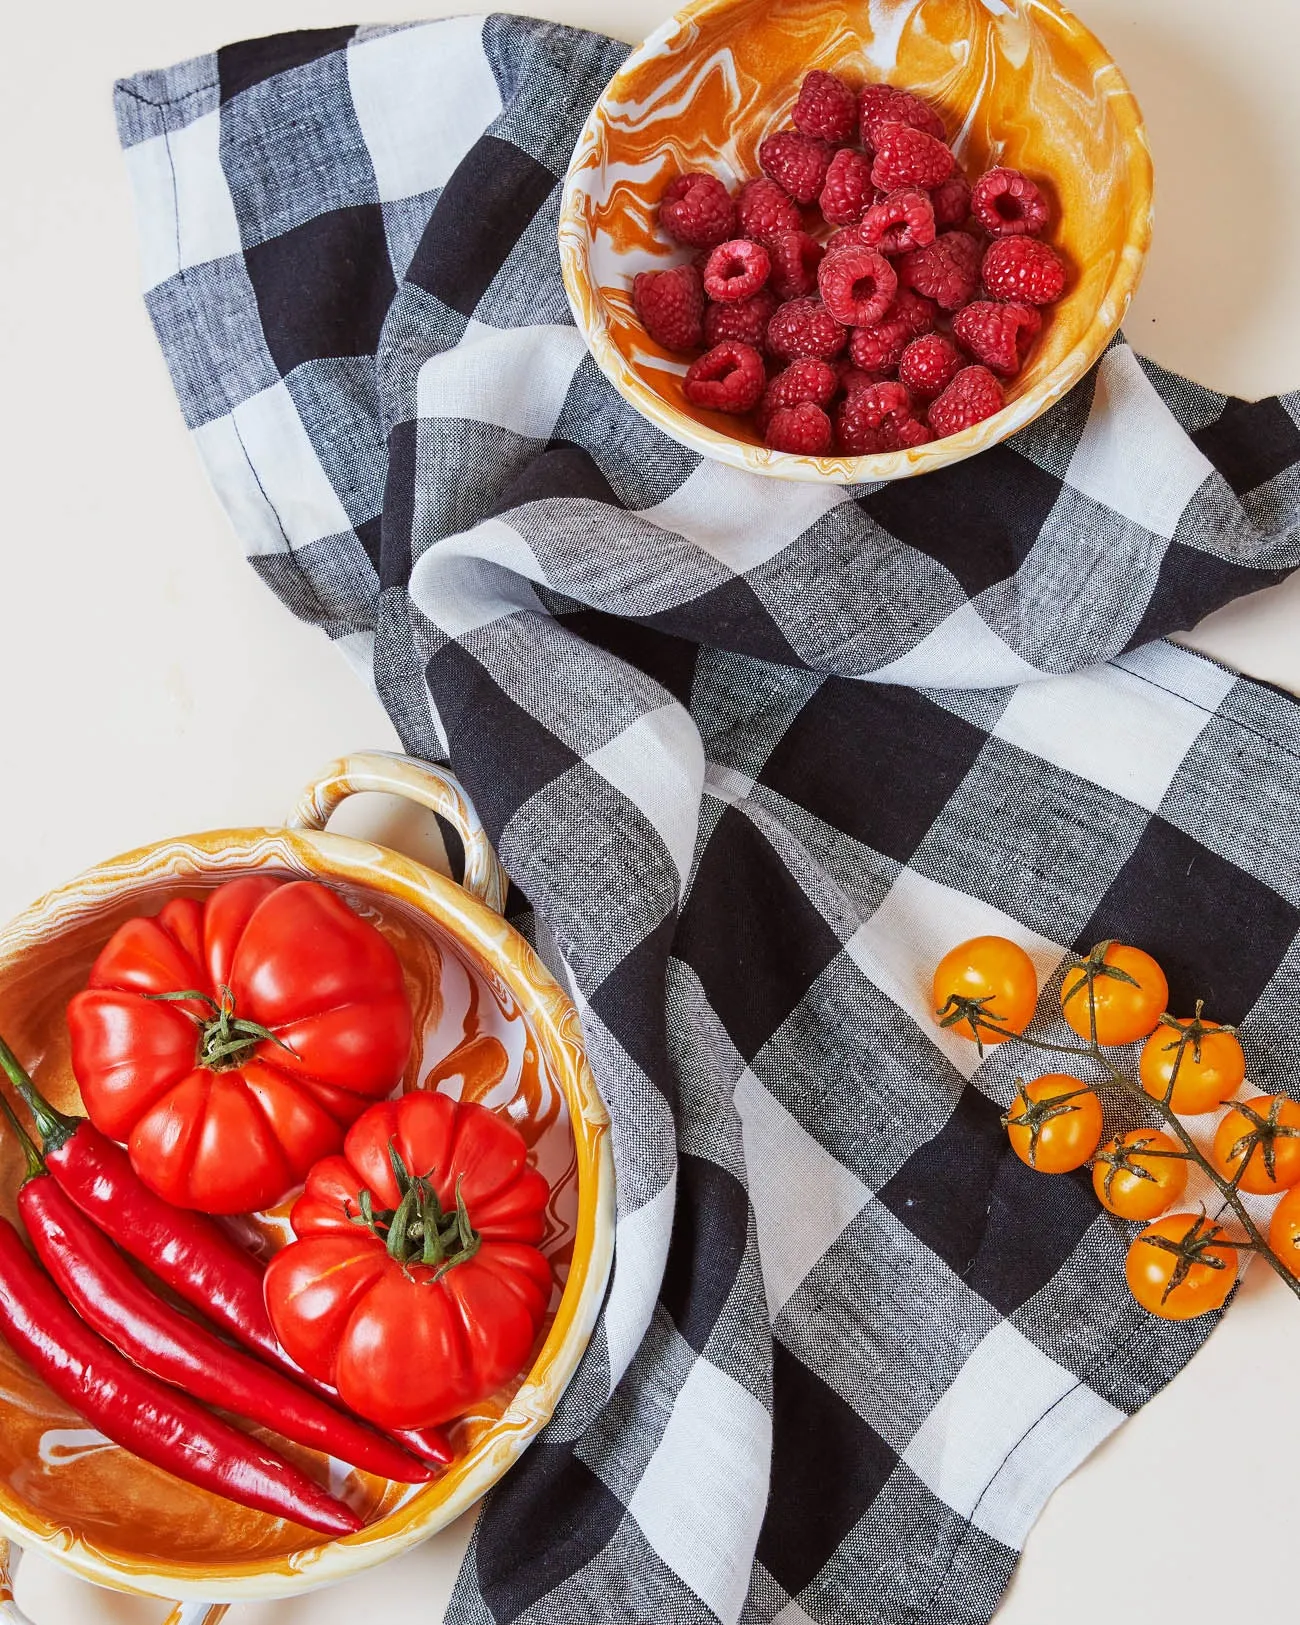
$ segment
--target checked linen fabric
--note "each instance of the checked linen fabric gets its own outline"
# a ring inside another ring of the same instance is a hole
[[[1291,1087],[1300,983],[1300,706],[1160,639],[1300,564],[1300,396],[1246,404],[1169,377],[1117,342],[1069,398],[1007,445],[921,480],[845,489],[784,485],[704,462],[639,419],[602,380],[569,318],[555,244],[561,180],[577,131],[627,47],[593,34],[497,15],[394,28],[336,28],[245,43],[118,86],[118,121],[138,204],[147,302],[193,437],[255,569],[292,610],[321,626],[376,686],[412,755],[449,760],[465,781],[516,885],[510,912],[572,989],[615,1129],[619,1223],[613,1284],[590,1350],[554,1421],[485,1506],[448,1616],[460,1625],[571,1621],[967,1625],[992,1615],[1029,1528],[1053,1486],[1188,1361],[1210,1326],[1160,1324],[1134,1308],[1122,1280],[1125,1234],[1098,1210],[1085,1174],[1046,1180],[1015,1161],[998,1123],[1018,1075],[1044,1070],[1019,1044],[979,1056],[927,1018],[928,974],[943,950],[975,932],[1004,932],[1028,947],[1051,1005],[1068,953],[1113,935],[1145,945],[1170,969],[1174,1008],[1240,1023],[1258,1090]]]

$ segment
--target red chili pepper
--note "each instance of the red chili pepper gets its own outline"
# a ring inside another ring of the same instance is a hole
[[[47,1167],[76,1206],[125,1252],[145,1265],[180,1296],[230,1333],[234,1338],[301,1383],[334,1400],[334,1389],[307,1376],[281,1348],[267,1314],[263,1293],[264,1269],[211,1219],[195,1212],[176,1208],[150,1190],[136,1174],[126,1153],[86,1119],[60,1113],[41,1096],[9,1047],[0,1038],[0,1066],[30,1110],[40,1135]],[[391,1434],[413,1455],[432,1466],[445,1466],[455,1455],[445,1434],[437,1428]]]
[[[79,1319],[26,1249],[14,1225],[0,1219],[0,1334],[60,1398],[113,1442],[182,1479],[235,1501],[335,1537],[356,1533],[364,1524],[356,1513],[321,1489],[303,1472],[193,1401],[132,1365]]]
[[[6,1100],[0,1097],[0,1105],[18,1137],[28,1161],[28,1177],[19,1191],[18,1208],[40,1261],[84,1321],[138,1366],[201,1401],[272,1428],[285,1437],[385,1477],[404,1482],[427,1482],[433,1475],[385,1437],[223,1341],[155,1295],[108,1240],[85,1217],[51,1177]]]

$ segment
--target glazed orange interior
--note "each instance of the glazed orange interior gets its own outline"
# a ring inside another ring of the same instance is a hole
[[[916,91],[940,109],[959,159],[971,177],[998,163],[1023,169],[1042,186],[1054,206],[1049,238],[1067,256],[1072,274],[1068,294],[1054,309],[1027,368],[1008,390],[1010,400],[1041,394],[1038,411],[1086,370],[1117,327],[1137,280],[1149,228],[1150,168],[1135,102],[1104,50],[1077,21],[1046,0],[704,0],[683,12],[642,60],[632,59],[608,89],[574,165],[588,251],[586,273],[618,357],[669,413],[757,447],[759,442],[748,422],[690,407],[680,390],[684,364],[651,342],[632,311],[629,286],[635,272],[679,262],[690,255],[658,236],[654,206],[670,178],[683,171],[710,170],[732,184],[759,173],[756,148],[768,133],[787,126],[801,77],[813,67],[840,72],[852,82],[884,81]]]
[[[82,1543],[131,1568],[271,1563],[322,1543],[323,1537],[190,1486],[113,1446],[88,1428],[0,1340],[0,1500],[10,1493],[37,1517],[75,1532]],[[338,889],[392,941],[403,962],[424,1047],[412,1055],[406,1086],[430,1079],[442,1087],[507,1111],[524,1135],[554,1189],[544,1249],[552,1264],[556,1290],[538,1346],[550,1329],[572,1259],[577,1208],[577,1163],[567,1106],[520,1006],[502,985],[430,923],[416,920],[400,902],[341,885]],[[203,885],[143,887],[96,917],[34,946],[0,982],[0,1028],[47,1097],[66,1111],[81,1108],[69,1061],[65,1008],[109,934],[130,914],[155,912],[171,895],[201,895]],[[335,1466],[331,1486],[371,1522],[414,1499],[415,1491],[351,1469],[343,1479]],[[11,1135],[0,1135],[0,1213],[13,1222],[23,1163]],[[460,1452],[470,1449],[503,1413],[513,1389],[456,1425],[452,1433]],[[456,1049],[478,1033],[495,1034],[508,1066],[472,1064],[493,1046],[476,1045],[469,1066],[459,1065]],[[269,1249],[287,1235],[287,1204],[249,1222]],[[258,1433],[325,1482],[326,1459],[258,1429]]]

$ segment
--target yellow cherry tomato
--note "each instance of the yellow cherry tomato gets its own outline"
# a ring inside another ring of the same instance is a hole
[[[1284,1265],[1293,1275],[1300,1276],[1300,1184],[1288,1191],[1274,1208],[1269,1228],[1269,1245]]]
[[[1032,1019],[1038,999],[1037,975],[1026,950],[1012,940],[997,936],[982,936],[961,943],[944,956],[934,971],[932,1008],[936,1022],[964,1036],[992,1046],[1006,1041],[1006,1034],[1020,1035]],[[987,1032],[985,1022],[1005,1030],[1002,1034]]]
[[[1237,1183],[1240,1190],[1253,1194],[1274,1195],[1300,1183],[1300,1104],[1286,1097],[1262,1095],[1238,1104],[1223,1117],[1217,1128],[1210,1157],[1220,1172]]]
[[[1238,1262],[1235,1248],[1218,1241],[1222,1230],[1201,1214],[1179,1213],[1159,1219],[1142,1231],[1130,1246],[1125,1265],[1127,1284],[1140,1305],[1151,1313],[1167,1320],[1188,1320],[1221,1308],[1236,1281]]]
[[[1093,1167],[1093,1187],[1100,1203],[1117,1216],[1130,1221],[1150,1221],[1181,1199],[1188,1179],[1188,1165],[1180,1147],[1170,1136],[1152,1129],[1137,1129],[1111,1140],[1096,1156]]]
[[[1104,1045],[1125,1045],[1147,1036],[1156,1026],[1168,1003],[1168,984],[1160,965],[1145,951],[1122,943],[1112,942],[1095,947],[1088,959],[1067,971],[1061,986],[1061,1008],[1066,1021],[1075,1032],[1086,1039],[1091,1037],[1088,983],[1091,978],[1094,992],[1097,1042]]]
[[[1243,1048],[1232,1030],[1201,1019],[1199,1008],[1194,1018],[1178,1019],[1163,1015],[1142,1049],[1138,1069],[1143,1088],[1152,1098],[1168,1102],[1178,1115],[1195,1115],[1212,1111],[1232,1097],[1245,1079],[1246,1066]]]
[[[1065,1173],[1083,1166],[1096,1152],[1104,1125],[1101,1104],[1093,1090],[1077,1078],[1062,1074],[1047,1074],[1027,1084],[1021,1083],[1011,1108],[1004,1119],[1012,1148],[1018,1157],[1029,1166],[1043,1173]]]

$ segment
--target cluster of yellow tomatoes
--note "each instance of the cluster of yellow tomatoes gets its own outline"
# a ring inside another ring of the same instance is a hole
[[[1128,1284],[1142,1307],[1167,1319],[1189,1319],[1221,1307],[1237,1278],[1239,1251],[1249,1246],[1200,1213],[1171,1212],[1185,1192],[1191,1151],[1159,1129],[1139,1128],[1112,1138],[1103,1147],[1104,1113],[1094,1086],[1061,1071],[1019,1084],[1004,1121],[1014,1153],[1041,1173],[1065,1173],[1091,1163],[1093,1187],[1102,1206],[1121,1219],[1146,1224],[1130,1245],[1125,1268]],[[1218,1111],[1239,1090],[1246,1076],[1246,1059],[1234,1029],[1196,1015],[1180,1019],[1167,1014],[1168,982],[1159,964],[1140,948],[1109,941],[1067,971],[1060,989],[1061,1014],[1088,1049],[1068,1051],[1093,1057],[1124,1081],[1099,1048],[1144,1042],[1137,1068],[1141,1089],[1180,1117]],[[1269,1248],[1291,1274],[1300,1276],[1300,1104],[1286,1097],[1265,1095],[1234,1104],[1218,1123],[1208,1160],[1232,1191],[1283,1196],[1270,1221]],[[933,1007],[936,1022],[982,1046],[1022,1036],[1036,1013],[1039,991],[1034,965],[1022,947],[1005,937],[985,936],[962,943],[945,955],[934,972]]]

